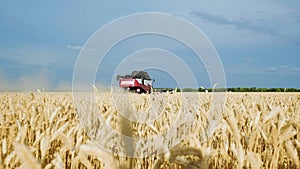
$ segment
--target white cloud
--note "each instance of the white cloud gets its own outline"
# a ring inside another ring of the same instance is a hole
[[[266,69],[268,72],[277,72],[277,68],[274,67],[270,67]]]
[[[252,58],[248,57],[246,57],[244,58],[247,63],[248,61],[248,63],[253,61]]]
[[[278,67],[282,70],[285,70],[289,72],[299,72],[299,68],[295,67],[290,67],[285,65],[282,65]]]
[[[280,68],[283,69],[287,69],[289,67],[285,65],[281,65]]]
[[[82,48],[82,46],[78,45],[72,46],[74,45],[67,45],[66,48],[70,50],[81,50]]]
[[[298,72],[299,70],[299,68],[295,67],[294,66],[291,70],[295,72]]]
[[[25,54],[21,51],[13,50],[15,51],[10,52],[11,55],[16,56],[23,56]]]

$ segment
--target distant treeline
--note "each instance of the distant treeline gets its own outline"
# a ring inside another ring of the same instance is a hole
[[[252,87],[248,88],[242,87],[239,87],[235,88],[216,88],[215,87],[214,92],[226,92],[224,91],[231,92],[300,92],[300,89],[294,88],[260,88]],[[197,88],[199,89],[191,88],[184,88],[182,89],[178,88],[155,88],[154,91],[159,92],[167,92],[165,91],[174,92],[211,92],[214,90],[211,88]]]

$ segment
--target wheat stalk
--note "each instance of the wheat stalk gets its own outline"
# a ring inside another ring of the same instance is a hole
[[[300,114],[299,93],[227,93],[228,97],[225,110],[221,112],[219,119],[209,120],[212,109],[213,94],[209,93],[172,93],[166,93],[150,95],[124,94],[128,111],[137,111],[141,113],[136,116],[138,119],[147,121],[147,123],[133,123],[120,118],[120,110],[113,105],[111,93],[99,93],[94,89],[96,98],[94,103],[90,100],[84,100],[80,103],[87,105],[77,108],[74,104],[72,97],[69,93],[0,93],[0,141],[1,145],[0,158],[0,168],[24,168],[29,166],[45,168],[80,168],[84,167],[101,168],[123,167],[134,168],[200,168],[206,165],[209,168],[274,168],[283,167],[288,168],[299,167],[299,150],[300,146],[299,137],[300,123],[299,125]],[[140,140],[136,143],[124,143],[118,136],[109,130],[99,132],[105,122],[118,132],[129,136],[150,139],[145,141]],[[118,146],[112,155],[96,146],[92,141],[105,141],[104,148],[110,149],[112,145]],[[123,152],[139,156],[152,152],[151,156],[136,159],[120,157],[118,153],[123,147]],[[170,133],[167,139],[162,139],[157,143],[149,145],[150,140],[167,131]],[[83,129],[77,118],[81,116],[88,126]],[[183,130],[180,126],[185,126],[191,117],[195,121],[188,126],[188,130]],[[99,111],[91,111],[93,103]],[[188,137],[181,138],[186,132],[190,132]],[[96,120],[101,115],[104,120],[100,122]],[[194,150],[201,153],[203,157],[192,152]],[[179,116],[180,113],[185,113],[189,116]],[[96,135],[91,138],[86,134],[92,134]],[[171,148],[176,143],[179,147]],[[209,122],[211,128],[206,128]],[[149,104],[154,97],[153,104]]]
[[[6,138],[3,138],[2,141],[2,153],[4,156],[7,152],[7,145]]]
[[[290,157],[297,167],[298,169],[300,166],[300,165],[298,153],[292,142],[289,140],[285,142],[285,148],[288,155]]]
[[[47,149],[48,150],[50,143],[50,137],[48,135],[44,135],[46,136],[43,136],[40,142],[40,145],[41,157],[44,158],[46,154]]]
[[[105,168],[116,169],[118,168],[116,160],[112,157],[112,154],[110,154],[102,150],[102,149],[90,142],[86,143],[88,144],[84,144],[80,146],[80,151],[84,152],[86,154],[90,155],[95,156],[105,164]]]
[[[40,164],[36,161],[34,157],[28,148],[23,144],[19,143],[15,143],[14,148],[15,146],[15,151],[17,155],[20,159],[22,162],[21,166],[19,167],[22,168],[26,169],[30,168],[33,169],[37,169],[41,168]]]

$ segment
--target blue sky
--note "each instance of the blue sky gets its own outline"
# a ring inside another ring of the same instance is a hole
[[[67,89],[71,87],[73,71],[76,60],[82,47],[91,35],[106,24],[118,18],[131,14],[143,12],[163,12],[172,14],[185,19],[195,25],[210,39],[217,51],[224,67],[228,87],[293,87],[300,88],[300,2],[292,0],[280,1],[263,0],[245,1],[222,0],[202,1],[187,1],[167,0],[162,2],[157,0],[151,1],[108,1],[92,0],[88,1],[70,0],[37,1],[31,0],[23,1],[9,0],[1,0],[0,6],[0,90],[33,90],[37,88],[52,89]],[[121,55],[128,54],[143,47],[158,47],[170,50],[183,59],[194,72],[200,86],[211,87],[205,68],[191,57],[191,51],[185,49],[176,42],[153,36],[154,37],[139,37],[120,44],[106,56],[104,66],[100,68],[96,81],[105,83],[109,83],[117,64],[122,60]],[[176,86],[173,78],[162,72],[149,71],[156,80],[157,87]],[[137,43],[141,47],[136,47]]]

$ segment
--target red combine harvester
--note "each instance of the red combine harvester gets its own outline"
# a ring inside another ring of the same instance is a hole
[[[119,82],[119,86],[127,90],[134,91],[137,93],[151,93],[152,87],[155,80],[150,78],[150,77],[147,72],[143,71],[134,71],[130,74],[132,75],[117,75],[117,79]]]

